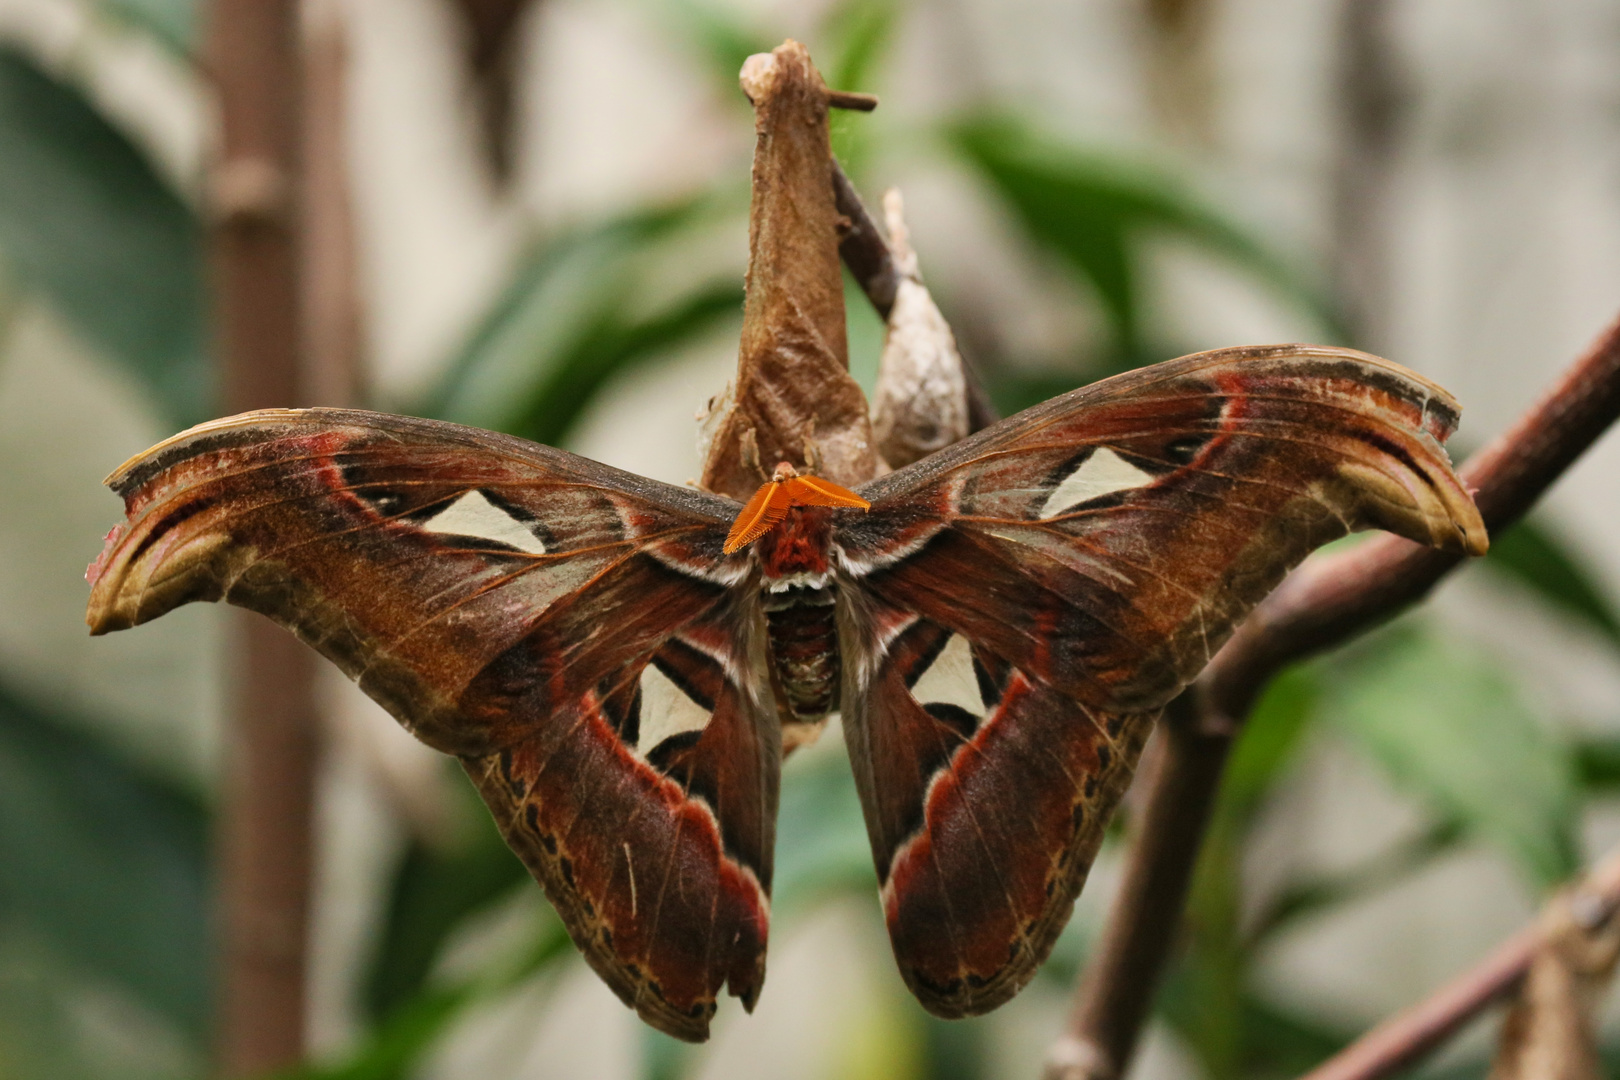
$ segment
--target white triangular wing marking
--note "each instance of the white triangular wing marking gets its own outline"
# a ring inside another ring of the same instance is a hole
[[[911,692],[917,702],[924,705],[939,703],[955,705],[962,708],[975,717],[983,718],[987,710],[980,694],[978,682],[973,668],[971,648],[966,638],[959,634],[953,634],[939,654],[912,687]]]
[[[523,522],[493,503],[478,490],[472,490],[463,494],[442,511],[420,526],[425,531],[440,534],[471,537],[499,542],[531,554],[539,555],[547,553],[544,544]]]
[[[1054,517],[1083,502],[1119,491],[1148,485],[1155,480],[1153,476],[1122,458],[1110,449],[1103,447],[1095,450],[1073,471],[1061,481],[1044,502],[1038,516],[1042,519]]]
[[[713,715],[689,696],[653,664],[649,663],[643,670],[640,680],[641,698],[639,732],[637,748],[643,755],[674,735],[706,728]]]

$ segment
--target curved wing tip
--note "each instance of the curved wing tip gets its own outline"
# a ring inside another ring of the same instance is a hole
[[[90,636],[103,636],[113,631],[130,628],[128,622],[116,623],[111,617],[109,612],[93,604],[86,611],[85,621]]]
[[[1449,520],[1453,531],[1449,534],[1441,533],[1432,542],[1433,546],[1446,550],[1458,551],[1472,557],[1481,557],[1488,553],[1490,545],[1490,535],[1474,500],[1474,490],[1459,480],[1455,487],[1456,496],[1447,507]]]
[[[993,1011],[1017,996],[1033,977],[1045,960],[1044,956],[1038,960],[1030,953],[1020,960],[1014,960],[988,977],[975,978],[970,982],[966,976],[958,976],[953,985],[940,986],[913,966],[901,966],[902,979],[927,1012],[942,1019],[962,1019],[984,1015]]]
[[[695,1044],[706,1042],[710,1035],[710,1019],[714,1012],[712,1004],[702,1014],[696,1016],[670,1008],[649,1008],[644,1004],[635,1010],[638,1016],[651,1027],[673,1038]]]

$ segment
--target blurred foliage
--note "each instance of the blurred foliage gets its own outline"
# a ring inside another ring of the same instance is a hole
[[[1270,688],[1234,749],[1194,886],[1181,951],[1160,997],[1160,1011],[1212,1078],[1292,1076],[1334,1050],[1353,1034],[1263,996],[1253,975],[1258,956],[1284,932],[1381,892],[1472,841],[1495,847],[1539,890],[1573,871],[1582,800],[1620,794],[1620,738],[1568,737],[1513,685],[1509,669],[1476,647],[1442,638],[1422,620],[1408,620],[1340,654],[1290,671]],[[207,1020],[206,806],[148,773],[77,718],[59,716],[0,685],[0,932],[30,934],[74,973],[114,986],[203,1047]],[[9,278],[47,300],[82,337],[139,383],[176,427],[206,415],[210,398],[197,216],[140,147],[79,88],[14,48],[0,46],[0,254]],[[415,411],[559,443],[609,382],[663,361],[739,319],[741,267],[713,257],[715,244],[740,254],[748,192],[739,177],[677,203],[642,207],[536,238]],[[1034,381],[980,357],[996,401],[1017,409],[1093,376],[1168,357],[1175,344],[1154,337],[1150,245],[1168,237],[1255,281],[1339,339],[1333,307],[1295,266],[1199,196],[1174,173],[1046,135],[1029,119],[986,110],[944,125],[931,149],[967,166],[1038,251],[1093,297],[1110,330],[1106,351]],[[535,920],[527,945],[469,977],[443,971],[445,948],[463,928],[532,883],[482,814],[455,843],[411,841],[394,872],[361,995],[373,1027],[343,1059],[287,1075],[305,1080],[391,1080],[406,1077],[469,1009],[538,978],[573,950],[550,912]],[[1426,813],[1423,825],[1362,863],[1328,873],[1300,873],[1258,897],[1244,880],[1242,858],[1307,746],[1334,738],[1372,761]],[[785,768],[774,895],[779,928],[835,898],[873,896],[875,875],[852,779],[840,747],[830,743],[798,754]],[[1620,653],[1616,600],[1546,523],[1531,521],[1496,537],[1486,567],[1523,588],[1529,601]],[[897,999],[894,1045],[861,1052],[907,1075],[966,1080],[992,1073],[988,1019],[946,1024]],[[876,92],[903,10],[897,2],[834,2],[810,42],[833,87]],[[735,76],[744,58],[781,40],[710,0],[659,0],[651,5],[744,116]],[[185,58],[193,49],[196,10],[190,0],[98,0],[95,9]],[[858,180],[882,166],[883,112],[834,117],[835,150]],[[702,1053],[650,1032],[644,1042],[646,1076],[673,1080],[701,1066]],[[876,317],[850,289],[852,364],[869,382],[881,337]],[[1087,946],[1077,926],[1062,937],[1042,980],[1068,985]]]
[[[572,944],[562,923],[547,909],[534,922],[527,947],[499,956],[475,977],[429,984],[393,1009],[354,1050],[335,1063],[317,1064],[276,1074],[276,1080],[407,1080],[451,1023],[467,1009],[544,974],[555,962],[571,954]]]
[[[1528,587],[1557,610],[1602,635],[1612,647],[1620,649],[1620,615],[1613,600],[1599,586],[1592,570],[1556,535],[1532,518],[1520,523],[1491,539],[1486,565]]]
[[[133,29],[143,32],[182,59],[190,59],[194,51],[197,31],[197,0],[95,0],[95,7],[103,14],[113,19],[128,23]]]
[[[179,426],[197,422],[207,414],[214,382],[204,354],[201,234],[192,212],[154,168],[146,155],[75,87],[47,73],[16,48],[0,45],[0,253],[17,281],[42,293],[75,328],[149,389],[154,404]]]
[[[1403,626],[1357,644],[1334,668],[1325,717],[1381,763],[1398,785],[1429,802],[1440,817],[1458,821],[1512,858],[1534,884],[1546,888],[1568,877],[1579,865],[1575,837],[1579,801],[1569,749],[1525,706],[1499,662],[1459,643]]]
[[[116,985],[154,1013],[174,1022],[197,1039],[204,1037],[207,1014],[208,931],[206,880],[206,808],[194,795],[147,771],[94,736],[92,724],[40,706],[0,685],[0,921],[9,931],[28,930],[82,976]]]
[[[519,260],[511,279],[449,366],[438,387],[414,410],[422,414],[516,434],[544,443],[560,443],[597,391],[638,364],[661,358],[730,317],[739,319],[743,300],[739,275],[728,271],[682,273],[670,288],[670,265],[687,254],[718,221],[735,220],[736,194],[719,192],[670,206],[638,211],[537,243]]]
[[[520,883],[530,880],[527,870],[508,847],[469,783],[455,786],[470,810],[464,834],[435,844],[413,837],[399,863],[364,987],[364,1005],[372,1021],[388,1019],[424,992],[434,963],[453,931],[472,915],[486,909]]]
[[[1169,357],[1161,343],[1147,341],[1143,292],[1143,242],[1159,234],[1195,244],[1233,268],[1245,271],[1312,316],[1334,337],[1343,337],[1331,307],[1323,297],[1300,284],[1308,278],[1265,248],[1247,232],[1201,202],[1168,174],[1118,157],[1059,143],[1012,116],[990,115],[963,122],[950,129],[949,138],[965,159],[981,169],[997,194],[1013,209],[1033,242],[1063,260],[1092,290],[1108,319],[1113,334],[1113,353],[1095,374],[1103,375]]]

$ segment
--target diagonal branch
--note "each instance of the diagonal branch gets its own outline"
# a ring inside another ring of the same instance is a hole
[[[1109,1080],[1124,1075],[1180,921],[1190,877],[1216,796],[1227,750],[1269,680],[1287,665],[1348,640],[1423,598],[1460,560],[1395,537],[1381,537],[1343,553],[1307,563],[1260,605],[1166,714],[1164,759],[1150,789],[1141,829],[1129,857],[1124,878],[1094,959],[1083,976],[1068,1024],[1048,1055],[1049,1080]],[[1620,415],[1620,322],[1616,322],[1520,421],[1471,459],[1461,471],[1492,534],[1512,524]]]
[[[1544,919],[1539,919],[1510,937],[1475,967],[1448,982],[1423,1001],[1387,1019],[1305,1076],[1302,1080],[1377,1080],[1410,1066],[1448,1040],[1485,1007],[1506,997],[1519,985],[1549,933]],[[1612,853],[1601,861],[1568,897],[1568,907],[1586,932],[1596,931],[1611,921],[1620,907],[1620,853]]]

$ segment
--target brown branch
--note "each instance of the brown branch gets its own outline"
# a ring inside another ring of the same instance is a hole
[[[855,187],[838,164],[833,162],[833,181],[836,210],[848,224],[840,223],[839,253],[842,260],[881,318],[887,323],[898,289],[900,277],[882,230],[870,214]]]
[[[1309,1073],[1302,1080],[1379,1080],[1411,1065],[1449,1039],[1483,1009],[1514,991],[1528,970],[1547,933],[1545,920],[1538,920],[1512,936],[1475,967],[1442,986],[1428,998],[1386,1020]],[[1569,900],[1570,908],[1590,931],[1611,920],[1620,904],[1620,856],[1612,852],[1587,876]]]
[[[829,90],[828,95],[828,107],[852,111],[871,112],[878,108],[879,100],[875,95],[850,91]]]
[[[303,289],[305,352],[301,398],[314,405],[357,408],[365,399],[362,355],[364,346],[363,307],[359,286],[358,247],[350,187],[346,114],[350,66],[349,32],[343,12],[334,4],[316,4],[306,13],[304,38]]]
[[[231,624],[234,657],[218,834],[221,973],[217,1044],[220,1073],[227,1077],[254,1075],[295,1063],[303,1054],[306,959],[316,738],[313,652],[259,616],[243,614]],[[300,403],[298,9],[294,0],[214,0],[208,12],[208,65],[217,80],[222,150],[213,181],[213,288],[226,406],[231,411]]]
[[[1351,638],[1419,601],[1459,560],[1395,537],[1380,537],[1344,553],[1307,563],[1255,610],[1167,714],[1165,759],[1152,784],[1142,824],[1094,961],[1082,979],[1068,1025],[1048,1056],[1047,1077],[1073,1080],[1122,1076],[1133,1052],[1184,908],[1186,889],[1213,806],[1226,751],[1269,679],[1289,664]],[[1473,490],[1485,524],[1495,533],[1512,524],[1620,415],[1620,325],[1617,321],[1519,422],[1472,458],[1460,473]]]

